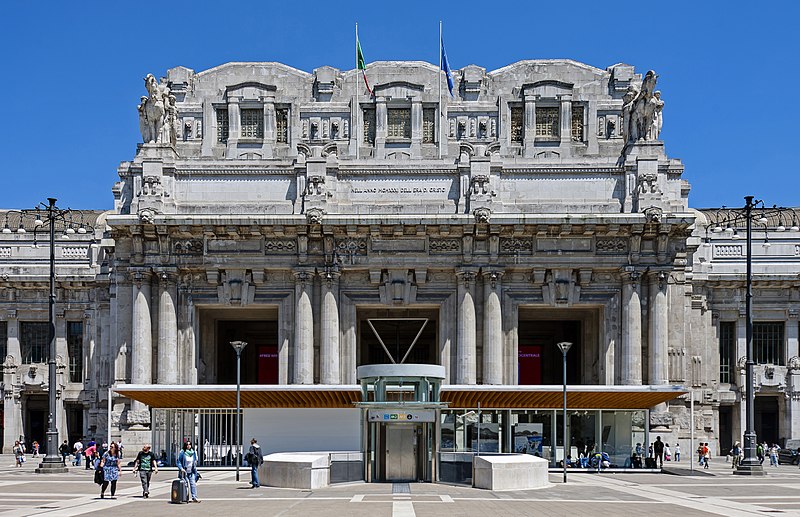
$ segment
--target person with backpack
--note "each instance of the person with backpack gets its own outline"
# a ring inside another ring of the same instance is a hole
[[[143,491],[142,496],[144,498],[149,498],[149,486],[152,474],[158,472],[157,458],[151,450],[150,444],[144,444],[142,450],[138,453],[134,463],[134,472],[138,471]]]
[[[258,473],[258,468],[263,462],[263,455],[260,446],[255,438],[251,438],[250,447],[245,459],[247,460],[248,464],[251,468],[251,488],[258,488],[260,484]]]

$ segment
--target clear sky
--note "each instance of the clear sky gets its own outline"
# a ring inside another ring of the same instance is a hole
[[[7,1],[3,8],[3,122],[0,126],[0,208],[28,208],[49,197],[58,197],[60,207],[110,209],[118,162],[133,159],[139,136],[136,107],[146,73],[163,76],[168,68],[181,65],[200,71],[230,61],[278,61],[309,72],[324,64],[347,70],[354,67],[354,24],[357,20],[366,60],[425,60],[438,64],[438,22],[442,19],[449,60],[454,69],[473,63],[492,70],[523,59],[571,58],[603,69],[617,62],[633,64],[639,72],[656,69],[665,104],[663,133],[667,154],[685,163],[685,178],[691,182],[690,204],[695,208],[743,204],[743,195],[752,194],[769,204],[800,206],[797,184],[800,105],[792,90],[800,81],[798,22],[800,2],[763,0],[627,2],[563,0],[452,2],[406,0],[402,2],[233,1],[177,0],[167,2],[91,1]]]

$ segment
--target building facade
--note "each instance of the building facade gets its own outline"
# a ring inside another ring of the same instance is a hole
[[[472,65],[457,71],[452,97],[438,67],[422,62],[378,62],[367,67],[371,96],[359,71],[322,67],[309,73],[276,63],[229,63],[200,73],[178,66],[159,81],[149,75],[139,111],[143,141],[132,160],[120,163],[112,210],[96,219],[94,241],[74,265],[58,262],[64,324],[57,328],[65,366],[79,352],[67,346],[81,324],[82,384],[63,379],[59,401],[83,415],[64,424],[70,435],[105,433],[110,415],[111,435],[131,444],[149,439],[153,415],[141,402],[108,394],[114,384],[202,385],[235,383],[235,358],[229,342],[245,341],[242,382],[246,384],[354,385],[358,366],[389,362],[443,365],[444,384],[509,386],[561,384],[561,340],[574,343],[567,360],[569,385],[634,386],[684,385],[694,400],[694,420],[688,396],[650,408],[648,427],[670,440],[687,440],[693,420],[697,437],[724,449],[742,431],[743,250],[731,232],[714,233],[723,211],[690,209],[683,164],[667,155],[660,137],[663,105],[655,73],[637,74],[631,65],[617,64],[604,70],[569,60],[534,60],[491,71]],[[755,312],[759,339],[757,430],[778,440],[800,436],[798,334],[800,235],[795,223],[784,221],[785,233],[768,234],[773,245],[757,252]],[[0,340],[5,326],[4,401],[4,451],[17,436],[37,433],[25,400],[46,391],[47,383],[30,381],[46,371],[24,347],[29,322],[46,319],[46,272],[35,260],[29,234],[0,234]]]

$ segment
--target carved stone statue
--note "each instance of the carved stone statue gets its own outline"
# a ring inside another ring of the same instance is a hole
[[[623,124],[622,132],[626,143],[642,140],[647,141],[657,140],[661,130],[661,112],[665,103],[661,100],[661,93],[654,90],[658,76],[652,69],[646,73],[640,89],[630,86],[623,99],[623,106],[622,110]]]
[[[138,108],[140,123],[140,129],[144,143],[162,143],[175,145],[176,139],[177,108],[175,106],[174,96],[170,96],[170,88],[165,84],[159,84],[152,74],[148,74],[144,80],[149,97],[142,97]]]

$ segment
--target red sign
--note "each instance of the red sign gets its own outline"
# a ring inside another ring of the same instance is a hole
[[[278,353],[277,346],[258,346],[258,384],[278,384]]]
[[[520,385],[537,385],[541,384],[542,373],[541,368],[541,346],[537,345],[520,345],[518,348],[518,376]]]

